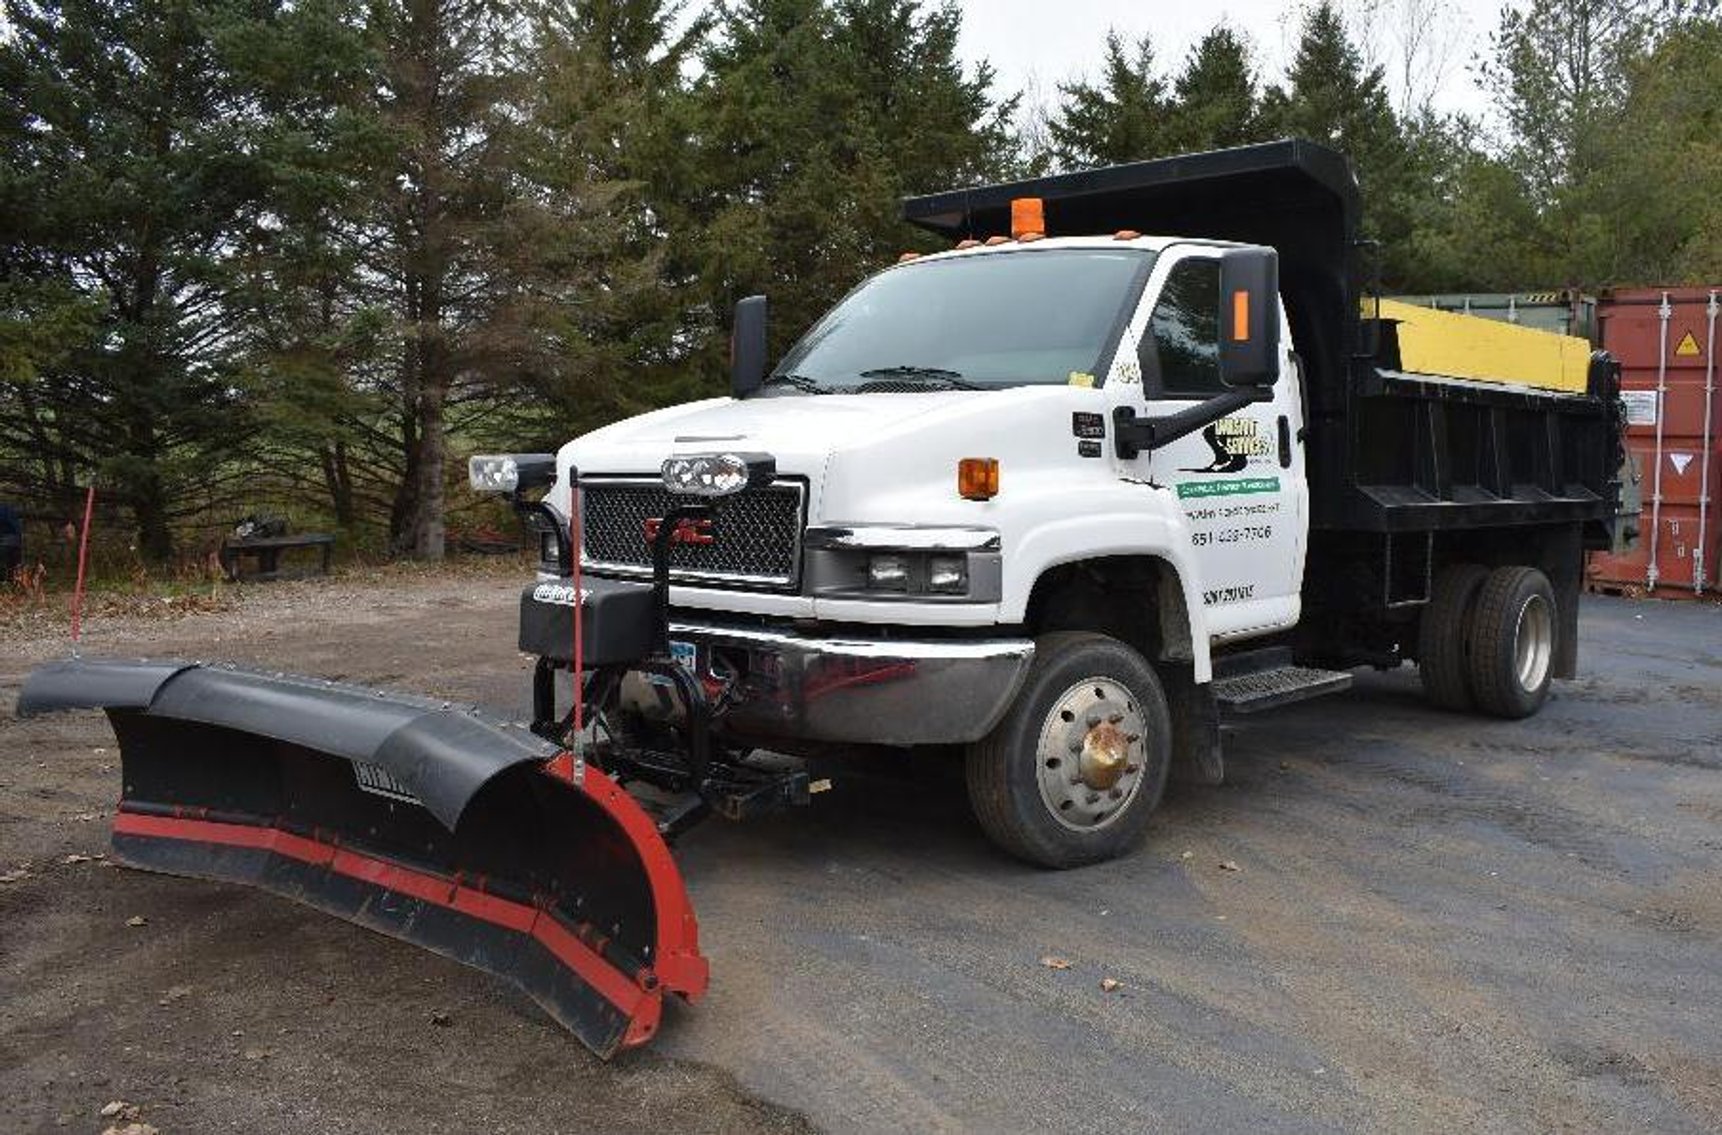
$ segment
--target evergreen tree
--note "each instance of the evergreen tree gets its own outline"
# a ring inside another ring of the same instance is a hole
[[[952,3],[927,8],[913,0],[739,0],[717,6],[717,21],[696,92],[699,116],[699,159],[706,176],[687,216],[703,235],[701,267],[712,322],[721,326],[735,297],[762,290],[772,295],[774,344],[783,347],[870,268],[881,266],[905,247],[931,247],[930,240],[900,222],[900,196],[1000,176],[1015,155],[1005,124],[1014,104],[995,105],[990,98],[991,69],[966,73],[956,55],[960,15]]]
[[[1212,29],[1194,46],[1173,85],[1173,119],[1178,149],[1189,151],[1223,148],[1263,140],[1256,83],[1244,42],[1234,31],[1222,25]]]
[[[1418,190],[1415,172],[1388,97],[1381,66],[1367,66],[1331,0],[1320,0],[1306,12],[1297,50],[1283,86],[1270,86],[1263,98],[1262,116],[1268,130],[1275,135],[1308,139],[1330,145],[1348,155],[1357,174],[1363,197],[1363,232],[1381,244],[1383,278],[1391,286],[1402,286],[1416,270],[1410,250],[1412,197]]]
[[[361,113],[377,66],[360,0],[301,0],[284,20],[256,27],[235,41],[233,68],[254,91],[259,105],[258,151],[267,173],[267,205],[230,258],[236,284],[228,297],[245,354],[244,382],[260,418],[259,450],[276,483],[293,495],[322,490],[338,525],[351,530],[364,516],[386,511],[396,488],[391,479],[362,457],[370,448],[388,445],[374,424],[388,419],[388,405],[352,380],[380,358],[389,321],[387,307],[365,301],[360,285],[368,170],[388,152],[391,140],[374,117]]]
[[[1179,143],[1165,81],[1157,74],[1152,42],[1146,35],[1129,48],[1115,30],[1107,33],[1101,80],[1097,84],[1082,80],[1060,85],[1060,106],[1048,125],[1052,159],[1061,170],[1081,169],[1153,158],[1177,151]]]
[[[236,463],[250,435],[243,406],[236,397],[224,255],[258,209],[265,180],[252,143],[255,102],[226,66],[223,41],[246,25],[272,16],[269,0],[66,0],[62,3],[6,0],[5,17],[11,31],[0,44],[1,198],[4,210],[6,326],[31,328],[21,348],[16,330],[0,400],[0,432],[15,454],[6,475],[28,496],[63,498],[94,472],[135,520],[137,548],[150,558],[172,554],[174,520],[242,471]]]
[[[690,343],[702,338],[698,290],[691,266],[692,244],[681,227],[682,197],[698,172],[685,142],[692,129],[683,72],[706,32],[703,18],[677,30],[682,5],[664,0],[558,0],[534,9],[534,83],[527,109],[531,143],[523,175],[536,190],[512,210],[517,229],[512,256],[518,287],[509,313],[525,334],[518,380],[522,394],[549,411],[537,425],[545,444],[558,444],[571,429],[582,430],[698,394],[688,368]]]

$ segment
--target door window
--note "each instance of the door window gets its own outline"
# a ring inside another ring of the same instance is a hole
[[[1219,262],[1212,259],[1192,258],[1181,261],[1171,269],[1152,314],[1141,347],[1143,373],[1148,382],[1166,396],[1206,398],[1225,392],[1219,368]]]

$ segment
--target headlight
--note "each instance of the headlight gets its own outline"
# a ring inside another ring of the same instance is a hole
[[[469,481],[473,491],[510,493],[551,484],[555,479],[555,457],[549,454],[509,454],[505,455],[480,455],[469,458]]]
[[[907,557],[900,555],[875,555],[868,562],[868,586],[873,589],[903,591],[908,590],[910,581],[909,562]]]
[[[963,556],[932,556],[928,565],[927,586],[929,591],[942,593],[959,594],[966,592],[968,588],[967,571],[967,558]]]
[[[803,584],[808,594],[825,597],[895,601],[994,603],[1001,600],[1003,581],[1001,536],[996,530],[971,526],[940,526],[847,524],[809,527],[804,534]]]

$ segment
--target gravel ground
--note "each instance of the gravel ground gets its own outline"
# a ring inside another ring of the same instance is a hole
[[[679,845],[715,981],[706,1002],[671,1012],[653,1047],[601,1065],[499,981],[248,889],[113,870],[99,860],[119,775],[110,732],[97,713],[17,722],[10,713],[24,673],[67,649],[39,618],[0,626],[0,956],[0,1130],[102,1130],[102,1105],[124,1099],[161,1131],[928,1130],[1722,1130],[1722,608],[1598,599],[1585,601],[1581,680],[1560,685],[1542,716],[1522,723],[1485,722],[1425,709],[1412,672],[1364,676],[1354,692],[1267,716],[1228,737],[1233,779],[1221,789],[1175,789],[1142,851],[1119,862],[1057,875],[1016,866],[986,846],[949,767],[883,768],[848,777],[805,812],[740,826],[711,822]],[[511,649],[519,575],[501,566],[454,575],[404,571],[225,592],[212,612],[153,618],[110,604],[87,626],[87,653],[228,658],[523,709],[529,664]]]

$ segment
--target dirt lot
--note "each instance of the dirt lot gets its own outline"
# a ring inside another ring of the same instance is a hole
[[[119,774],[110,734],[99,714],[19,722],[10,715],[22,675],[65,645],[33,630],[0,636],[0,1058],[0,1130],[100,1130],[105,1102],[131,1100],[162,1131],[785,1130],[807,1129],[1716,1130],[1722,1123],[1722,608],[1587,600],[1582,680],[1562,685],[1541,717],[1525,723],[1480,722],[1423,708],[1412,672],[1363,677],[1355,693],[1286,711],[1230,736],[1231,784],[1174,792],[1148,845],[1128,860],[1061,875],[1021,868],[993,854],[966,813],[958,782],[937,771],[849,779],[806,812],[748,826],[705,825],[679,849],[715,972],[707,1002],[672,1013],[654,1048],[602,1065],[496,980],[244,888],[154,877],[67,857],[100,853]],[[223,657],[521,708],[529,667],[511,648],[518,577],[497,574],[289,584],[250,591],[232,610],[168,621],[98,616],[88,628],[88,652]]]

